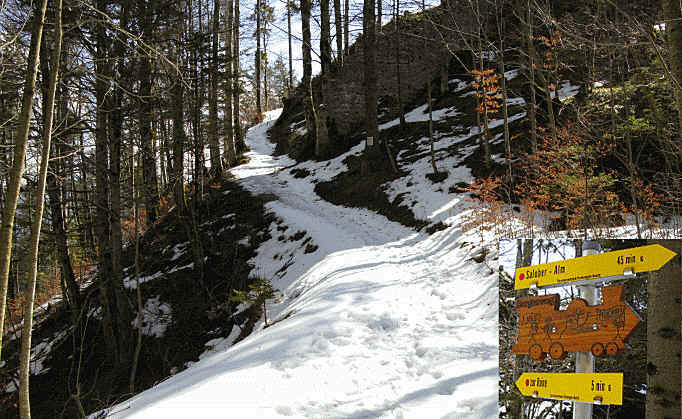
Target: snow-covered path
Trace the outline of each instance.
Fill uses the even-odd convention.
[[[271,124],[265,123],[252,128],[247,135],[247,142],[252,151],[245,155],[251,159],[248,164],[234,168],[232,172],[248,190],[255,194],[275,194],[279,202],[270,206],[277,214],[288,220],[296,220],[296,224],[311,233],[316,241],[330,247],[329,251],[373,245],[384,244],[414,233],[409,228],[389,221],[384,217],[368,210],[353,209],[335,205],[321,199],[314,193],[314,186],[309,179],[296,179],[283,169],[294,165],[295,161],[285,155],[276,157],[272,156],[275,146],[267,140],[266,133]],[[345,166],[340,164],[340,159],[334,159],[325,172],[317,174],[317,179],[328,180]]]
[[[272,239],[262,244],[253,262],[260,274],[273,279],[273,284],[285,294],[282,302],[268,307],[268,319],[282,320],[265,329],[261,323],[250,337],[231,347],[229,339],[213,342],[213,349],[187,370],[109,410],[109,417],[170,418],[267,418],[284,417],[329,418],[487,418],[497,417],[498,360],[497,329],[497,276],[490,264],[496,253],[494,242],[485,243],[456,229],[456,215],[449,221],[453,226],[429,236],[404,227],[370,211],[333,205],[314,195],[312,179],[325,180],[344,170],[343,156],[328,162],[298,164],[313,174],[298,180],[285,168],[295,163],[286,156],[272,157],[273,148],[264,134],[271,123],[267,122],[251,129],[247,136],[251,161],[232,172],[250,192],[272,194],[278,198],[266,204],[287,225],[286,236],[303,230],[318,250],[305,253],[299,241],[277,239],[282,234],[275,222],[271,227]],[[482,264],[471,259],[484,245],[491,253]],[[360,153],[359,146],[348,153]]]

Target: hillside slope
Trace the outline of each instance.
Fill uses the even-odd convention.
[[[249,130],[247,137],[251,162],[232,170],[243,186],[251,192],[273,194],[278,198],[265,204],[288,227],[283,233],[275,221],[271,226],[271,239],[262,244],[252,262],[261,275],[273,279],[273,285],[284,293],[283,302],[267,307],[272,326],[265,328],[262,320],[250,336],[230,348],[232,337],[211,342],[214,349],[190,368],[121,404],[99,413],[112,417],[240,417],[454,417],[490,418],[497,413],[497,277],[490,262],[496,251],[492,241],[485,250],[480,240],[451,227],[431,235],[406,228],[368,210],[342,207],[321,200],[313,193],[314,183],[328,179],[346,169],[343,159],[360,151],[360,146],[329,162],[298,164],[313,175],[297,179],[288,169],[295,163],[286,156],[272,157],[274,147],[264,135],[272,120]],[[451,210],[440,218],[455,226],[462,214]],[[304,251],[292,240],[303,235],[311,237]]]

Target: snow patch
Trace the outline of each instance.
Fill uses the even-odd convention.
[[[142,315],[142,335],[151,336],[158,338],[163,337],[172,320],[172,311],[170,305],[167,303],[160,301],[160,296],[155,296],[157,297],[147,299],[143,308]],[[132,327],[136,329],[138,328],[138,321],[137,315],[131,323]]]

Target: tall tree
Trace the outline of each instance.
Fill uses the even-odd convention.
[[[482,151],[485,167],[489,169],[492,164],[490,149],[490,135],[488,113],[488,108],[485,102],[486,91],[483,85],[484,72],[485,68],[484,61],[484,40],[487,30],[485,20],[485,16],[481,13],[480,4],[481,0],[477,0],[472,4],[477,22],[477,30],[476,35],[478,60],[477,60],[479,76],[479,80],[476,97],[476,108],[477,124],[479,135],[479,144]]]
[[[120,4],[120,12],[119,21],[120,29],[116,35],[112,53],[113,57],[113,76],[115,81],[113,92],[111,96],[113,108],[109,109],[109,171],[110,193],[110,208],[109,212],[111,263],[111,273],[105,285],[114,301],[110,301],[115,320],[115,326],[119,345],[127,345],[130,328],[130,312],[122,281],[122,272],[121,257],[123,248],[121,219],[122,209],[121,182],[121,155],[123,136],[123,103],[125,92],[130,90],[130,79],[126,62],[128,53],[127,38],[130,9],[129,0],[122,0]],[[127,362],[129,348],[126,346],[120,350],[122,363]],[[156,163],[155,158],[152,162],[154,172],[154,189],[156,193]],[[158,196],[153,203],[158,206]],[[156,0],[149,0],[152,4]]]
[[[241,127],[240,110],[240,98],[241,88],[240,79],[241,75],[240,62],[240,15],[239,0],[234,0],[234,15],[233,24],[234,32],[233,39],[234,45],[232,57],[233,61],[233,73],[234,77],[233,98],[234,111],[233,114],[234,122],[233,126],[235,135],[235,146],[237,153],[243,152],[246,148]]]
[[[274,8],[267,3],[267,0],[261,0],[261,13],[260,17],[261,21],[261,31],[260,36],[262,36],[262,43],[263,47],[261,61],[263,89],[264,109],[267,110],[271,109],[269,99],[270,101],[269,70],[269,63],[268,46],[270,34],[270,26],[274,21]]]
[[[192,41],[191,52],[192,56],[191,61],[192,77],[193,85],[191,91],[193,94],[192,100],[193,110],[190,115],[190,122],[192,129],[194,164],[193,183],[194,181],[194,198],[191,202],[195,204],[202,199],[203,195],[204,179],[204,147],[202,131],[202,110],[204,102],[203,91],[203,84],[204,76],[202,71],[203,67],[203,48],[202,25],[203,18],[202,5],[202,0],[197,0],[197,6],[194,6],[194,2],[190,0],[188,4],[188,12],[189,22],[188,29]],[[197,24],[194,23],[194,14],[196,10]]]
[[[175,6],[178,17],[177,28],[174,34],[175,38],[175,44],[171,49],[178,74],[171,74],[169,78],[172,84],[171,91],[171,111],[173,138],[173,167],[172,182],[175,202],[180,216],[183,216],[186,211],[184,184],[184,147],[187,141],[184,125],[184,77],[186,73],[186,63],[183,56],[183,52],[180,46],[184,40],[184,15],[183,0],[176,0]]]
[[[214,0],[213,8],[211,37],[212,41],[211,48],[210,73],[209,106],[209,133],[208,137],[211,165],[211,171],[214,177],[222,173],[222,161],[220,157],[220,153],[218,135],[218,91],[219,85],[218,60],[219,26],[220,4],[219,0]]]
[[[57,157],[66,154],[67,147],[63,146],[68,138],[75,135],[71,130],[65,130],[60,142],[56,137],[54,145],[51,149],[53,168],[48,172],[47,185],[47,191],[49,199],[51,222],[54,234],[60,274],[60,282],[65,302],[71,313],[76,326],[80,310],[80,290],[75,278],[73,267],[69,253],[69,248],[64,214],[65,210],[63,187],[66,175],[64,170],[65,162]],[[66,126],[70,126],[72,122],[68,116],[66,88],[64,82],[59,93],[60,112]],[[41,47],[41,61],[45,61],[45,64],[41,64],[43,74],[48,74],[48,67],[45,51]],[[47,103],[49,94],[49,83],[44,83],[43,103]],[[64,58],[67,48],[64,44],[61,67],[65,67]],[[46,113],[43,117],[43,125],[45,126]]]
[[[508,116],[507,97],[507,90],[505,72],[505,62],[504,58],[505,50],[505,37],[506,32],[505,21],[506,5],[504,0],[495,0],[495,11],[499,50],[497,55],[502,87],[502,103],[504,130],[505,152],[505,156],[507,164],[507,170],[506,175],[508,184],[511,188],[512,180],[511,146]]]
[[[377,31],[380,32],[382,31],[382,23],[383,13],[382,6],[383,0],[376,0],[377,2]]]
[[[30,404],[29,385],[31,342],[33,322],[33,311],[38,265],[38,254],[41,228],[42,222],[48,165],[50,153],[55,98],[61,53],[62,27],[61,21],[62,9],[62,0],[57,0],[55,7],[55,21],[54,48],[51,65],[47,101],[44,105],[45,121],[42,138],[42,150],[35,210],[31,235],[30,253],[30,261],[27,290],[24,311],[24,320],[22,332],[19,372],[20,382],[19,388],[20,412],[21,419],[30,419]]]
[[[400,126],[404,129],[406,124],[404,108],[402,98],[402,88],[400,64],[401,41],[399,24],[400,10],[400,0],[394,0],[394,30],[396,39],[395,44],[396,75],[398,108],[400,117]]]
[[[343,64],[343,55],[344,57],[343,48],[343,26],[341,10],[341,0],[334,0],[334,17],[336,33],[337,57],[337,61],[340,66],[344,65]]]
[[[320,44],[321,70],[322,74],[328,73],[331,63],[331,53],[330,30],[330,7],[329,0],[320,0],[320,10],[321,14],[320,19],[321,24],[320,35]]]
[[[370,166],[369,161],[377,158],[380,154],[378,139],[377,112],[377,76],[376,61],[375,0],[364,0],[363,17],[363,44],[364,66],[365,113],[366,129],[367,134],[365,154],[361,168],[362,173],[368,173]]]
[[[3,210],[2,225],[0,229],[0,279],[1,283],[0,294],[0,356],[2,347],[2,339],[4,332],[5,315],[12,246],[12,235],[21,182],[23,176],[25,159],[29,133],[39,60],[40,49],[47,5],[47,0],[42,0],[39,6],[34,10],[31,22],[32,32],[23,89],[21,111],[19,116],[15,143],[13,163],[6,192]]]
[[[58,83],[55,102],[57,120],[66,127],[60,137],[55,136],[51,150],[51,168],[48,172],[47,183],[47,192],[49,199],[49,208],[51,224],[55,242],[55,249],[59,272],[62,295],[76,326],[80,305],[80,290],[76,281],[69,253],[65,220],[64,189],[65,167],[69,164],[73,173],[73,162],[68,144],[75,135],[74,130],[70,128],[75,124],[68,109],[68,97],[69,89],[67,83]],[[49,50],[46,46],[46,37],[43,37],[43,45],[40,52],[40,71],[44,75],[41,79],[42,103],[49,103],[49,79],[46,75],[50,74]],[[66,58],[68,48],[63,39],[60,67],[65,68],[67,64]],[[46,126],[47,113],[43,112],[42,118],[43,126]]]
[[[140,83],[139,104],[140,108],[139,125],[143,180],[142,188],[145,204],[147,221],[150,225],[155,222],[158,216],[158,209],[159,201],[157,181],[156,160],[153,143],[154,139],[152,124],[153,115],[151,71],[152,72],[151,52],[147,51],[140,59],[139,72]],[[156,0],[147,0],[139,3],[141,8],[141,22],[143,37],[147,41],[151,40],[154,30],[153,26],[152,13]]]
[[[256,22],[256,31],[255,35],[256,39],[255,66],[255,79],[256,101],[256,109],[259,116],[262,114],[261,95],[261,63],[262,59],[261,44],[261,27],[262,5],[262,0],[257,0],[255,12]]]
[[[438,175],[438,171],[436,163],[434,146],[433,125],[433,113],[431,77],[427,74],[427,99],[429,114],[428,127],[428,131],[430,150],[431,164],[434,176]],[[424,18],[424,50],[425,52],[430,50],[427,45],[427,32],[429,21],[429,19]],[[426,16],[425,0],[422,0],[422,13]]]
[[[305,89],[304,106],[304,110],[308,135],[314,140],[316,136],[317,121],[313,102],[312,79],[312,65],[311,42],[310,20],[311,12],[311,0],[301,0],[301,15],[303,42],[302,43],[303,69],[303,73],[302,82]]]
[[[344,54],[348,55],[349,47],[349,15],[350,9],[349,4],[349,0],[345,0],[344,7]]]
[[[680,259],[681,251],[680,240],[659,240],[649,242],[653,244],[659,244],[677,253],[675,257],[659,270],[651,273],[648,286],[647,333],[647,375],[646,418],[677,418],[680,414],[680,384],[681,380],[680,371],[680,309],[681,287],[680,274],[681,270]]]
[[[292,9],[292,0],[287,0],[287,16],[288,50],[288,63],[289,67],[288,78],[288,84],[287,88],[288,96],[292,96],[293,86],[293,60],[292,37],[291,19]]]
[[[236,154],[234,137],[233,118],[233,90],[235,74],[233,70],[233,30],[234,20],[233,16],[234,10],[233,0],[226,0],[225,49],[225,58],[226,62],[225,67],[225,85],[224,126],[224,150],[225,160],[229,167],[236,165]]]
[[[127,345],[125,337],[130,325],[119,326],[124,322],[119,313],[117,301],[120,296],[116,292],[117,287],[114,281],[112,258],[110,182],[109,159],[109,113],[114,107],[114,102],[112,96],[109,92],[109,80],[114,77],[111,60],[111,42],[106,31],[107,23],[99,19],[95,24],[95,70],[96,74],[95,89],[95,97],[97,102],[95,136],[95,156],[96,188],[94,198],[96,202],[95,221],[95,232],[98,248],[98,279],[100,294],[100,301],[103,307],[103,327],[106,345],[110,350],[109,354],[112,370],[125,364]],[[97,10],[105,10],[106,0],[97,0]]]
[[[663,11],[666,27],[666,35],[668,43],[668,47],[671,77],[673,79],[671,83],[675,92],[678,114],[680,128],[682,129],[682,8],[677,0],[662,0]]]

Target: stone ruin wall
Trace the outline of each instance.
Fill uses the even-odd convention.
[[[429,23],[425,25],[420,15],[407,13],[400,18],[399,33],[400,70],[402,103],[406,104],[415,99],[418,92],[424,89],[428,79],[437,77],[443,69],[447,76],[447,67],[454,51],[465,49],[465,45],[455,28],[471,34],[475,20],[468,6],[463,6],[437,7],[427,11]],[[350,52],[344,59],[343,65],[339,70],[335,62],[326,75],[314,77],[315,104],[325,103],[330,124],[335,124],[338,135],[348,135],[358,128],[364,126],[364,69],[362,40],[361,36],[350,48]],[[377,35],[377,67],[380,71],[377,80],[377,98],[388,96],[397,98],[398,82],[396,63],[396,33],[391,19]],[[392,115],[398,113],[397,106],[391,110]]]

